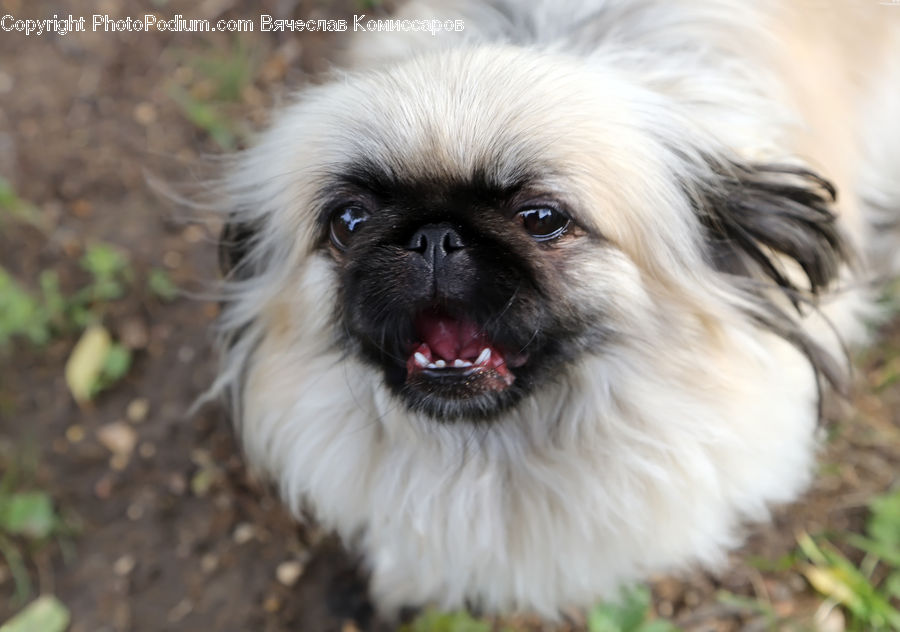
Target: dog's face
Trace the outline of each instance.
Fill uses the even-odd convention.
[[[518,179],[498,183],[477,172],[461,176],[396,182],[373,165],[354,174],[322,215],[328,235],[327,249],[336,262],[338,297],[337,315],[344,328],[347,344],[382,372],[386,383],[406,405],[442,420],[492,417],[549,380],[585,349],[599,349],[609,329],[601,306],[573,304],[571,284],[581,282],[568,273],[578,257],[597,256],[598,238],[576,222],[574,212],[560,195],[537,187],[536,179],[523,171]]]
[[[805,216],[787,217],[770,201],[791,200],[790,212],[823,213],[824,197],[803,173],[795,184],[739,166],[725,176],[703,151],[703,143],[653,95],[614,73],[586,69],[575,60],[492,49],[446,54],[320,87],[298,103],[246,158],[232,186],[244,200],[225,242],[227,267],[267,288],[270,303],[291,304],[290,294],[303,294],[305,308],[328,314],[316,318],[295,308],[275,327],[273,311],[254,317],[269,332],[315,326],[318,343],[364,362],[373,382],[383,383],[405,408],[438,420],[489,420],[560,381],[586,357],[641,347],[677,356],[680,332],[707,330],[730,309],[722,273],[749,276],[769,264],[768,252],[779,251],[799,260],[814,288],[832,277],[837,243],[825,229],[805,226]],[[750,203],[770,210],[757,221],[741,201],[744,187],[754,191]]]

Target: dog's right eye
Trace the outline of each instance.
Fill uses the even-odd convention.
[[[333,214],[330,224],[330,238],[335,247],[341,250],[346,250],[352,237],[369,218],[370,214],[360,206],[350,205],[339,209]]]

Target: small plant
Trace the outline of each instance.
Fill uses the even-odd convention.
[[[42,231],[46,229],[44,221],[34,206],[19,197],[15,192],[11,184],[5,179],[0,176],[0,226],[6,218],[19,222],[28,224]]]
[[[90,276],[90,281],[71,295],[63,295],[56,271],[46,270],[39,277],[40,293],[28,292],[0,266],[0,352],[7,346],[13,338],[22,338],[37,346],[44,345],[55,336],[71,334],[83,330],[81,339],[74,349],[65,368],[66,380],[75,399],[80,403],[86,402],[124,377],[131,366],[131,353],[127,348],[113,341],[101,324],[103,312],[109,303],[122,297],[133,280],[133,272],[127,259],[121,252],[106,244],[97,244],[88,248],[80,261],[81,266]],[[171,292],[170,288],[157,278],[157,292]]]
[[[152,268],[149,272],[147,279],[147,285],[150,291],[156,296],[163,301],[170,301],[175,299],[178,295],[179,291],[178,287],[174,284],[166,271],[161,268]]]
[[[227,106],[239,102],[253,77],[255,63],[252,56],[243,45],[238,44],[226,53],[215,51],[190,57],[186,62],[195,79],[190,88],[172,84],[169,89],[169,95],[179,107],[184,115],[193,125],[207,133],[221,148],[229,150],[234,148],[243,135],[235,119],[227,114]]]
[[[900,630],[900,612],[895,605],[900,599],[900,488],[890,494],[874,498],[870,503],[871,514],[865,535],[850,535],[846,542],[867,554],[858,566],[853,563],[832,544],[823,538],[813,538],[804,533],[798,536],[799,548],[809,561],[801,569],[811,585],[821,594],[844,607],[850,615],[850,629],[865,632]]]
[[[26,565],[27,555],[45,545],[51,538],[67,535],[73,530],[58,514],[49,495],[45,492],[35,489],[29,483],[34,476],[37,458],[32,450],[23,450],[19,455],[0,454],[0,464],[6,470],[0,482],[0,556],[9,568],[15,587],[14,601],[22,603],[32,594],[32,587]]]
[[[0,267],[0,347],[6,346],[11,338],[18,337],[23,337],[36,345],[44,345],[51,337],[51,323],[50,314],[43,304],[20,286],[4,269]]]
[[[234,124],[229,117],[222,113],[221,109],[214,104],[198,99],[182,88],[176,86],[171,88],[169,92],[171,97],[191,124],[207,133],[222,149],[228,150],[235,149],[237,142],[237,135],[234,129]]]
[[[492,625],[484,621],[475,619],[465,612],[454,612],[450,613],[428,610],[419,616],[411,623],[401,628],[401,632],[491,632]]]
[[[90,282],[67,297],[61,290],[58,276],[54,270],[44,270],[39,277],[40,293],[26,291],[4,268],[0,267],[0,349],[7,345],[12,338],[21,337],[38,346],[45,344],[56,335],[68,335],[102,319],[102,312],[107,304],[122,297],[133,280],[133,272],[126,257],[116,249],[106,244],[98,244],[88,248],[80,261],[81,267],[90,274]]]
[[[589,632],[677,632],[678,628],[670,623],[660,620],[650,620],[648,616],[652,599],[649,590],[642,586],[623,593],[621,601],[601,604],[597,606],[588,614],[588,626]]]

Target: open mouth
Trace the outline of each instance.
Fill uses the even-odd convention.
[[[423,380],[446,382],[458,382],[469,390],[486,391],[501,391],[510,387],[516,379],[512,370],[523,365],[528,360],[526,355],[507,352],[488,338],[484,331],[474,322],[434,310],[425,310],[414,320],[417,339],[413,344],[406,365],[408,383]]]

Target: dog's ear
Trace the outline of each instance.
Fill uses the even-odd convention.
[[[806,333],[802,325],[782,309],[769,290],[777,287],[800,313],[802,304],[815,307],[815,296],[838,278],[842,265],[850,263],[850,249],[841,232],[833,208],[837,195],[832,184],[810,170],[791,166],[762,164],[746,165],[729,164],[712,169],[712,181],[702,186],[700,196],[695,201],[700,220],[704,227],[709,260],[716,269],[742,279],[734,284],[752,299],[748,315],[760,325],[788,341],[806,355],[814,370],[820,391],[819,406],[822,414],[821,377],[842,393],[846,392],[845,372],[832,356]],[[802,273],[786,270],[786,260],[794,263]]]
[[[697,204],[700,219],[706,231],[708,252],[712,265],[726,273],[774,282],[796,306],[800,297],[817,293],[837,278],[842,263],[848,262],[849,250],[842,236],[831,207],[836,200],[836,192],[831,183],[809,170],[790,166],[758,164],[747,165],[730,164],[713,169],[713,181],[704,185]],[[796,263],[807,279],[807,284],[796,274],[790,275],[783,265],[785,258]]]

